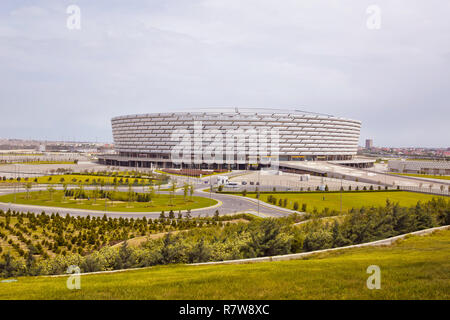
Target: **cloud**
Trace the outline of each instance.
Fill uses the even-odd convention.
[[[438,1],[377,1],[382,11],[381,30],[371,31],[366,28],[366,8],[373,2],[357,1],[311,1],[235,0],[159,1],[77,0],[82,16],[80,31],[66,29],[66,7],[72,2],[45,0],[31,6],[13,0],[0,3],[0,101],[2,120],[0,136],[55,139],[64,138],[111,140],[110,117],[122,114],[220,106],[238,106],[296,108],[363,120],[362,139],[373,137],[376,145],[407,146],[448,146],[448,130],[450,87],[448,77],[450,49],[448,16],[450,12],[449,4]]]

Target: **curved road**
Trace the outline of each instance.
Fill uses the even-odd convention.
[[[278,207],[253,199],[232,195],[211,193],[201,191],[201,188],[194,191],[194,196],[210,197],[220,202],[216,205],[208,208],[191,210],[191,216],[212,216],[218,210],[220,215],[239,213],[249,213],[264,217],[283,217],[295,212],[291,210]],[[93,210],[74,209],[66,208],[37,206],[11,203],[4,203],[0,202],[0,209],[5,211],[9,209],[24,212],[33,212],[38,214],[44,211],[49,214],[54,213],[59,213],[60,215],[87,216],[99,216],[101,217],[105,215],[109,217],[144,218],[158,218],[161,212],[120,212]],[[8,194],[16,192],[13,187],[8,189],[0,189],[0,195]],[[46,190],[45,186],[33,188],[33,191],[42,190]],[[119,187],[118,190],[128,191],[128,187]],[[143,191],[143,187],[135,187],[136,191]],[[55,187],[55,189],[63,189],[60,187]],[[176,194],[182,194],[180,190]],[[18,192],[24,192],[23,189]],[[200,186],[204,189],[204,185]],[[175,210],[175,214],[179,213]],[[89,190],[89,187],[84,188]],[[108,189],[106,186],[104,189]],[[182,211],[184,214],[186,211]]]

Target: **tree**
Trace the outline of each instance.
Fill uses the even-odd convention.
[[[118,261],[116,258],[116,267],[120,267],[117,269],[125,268],[124,269],[132,267],[136,264],[136,262],[134,258],[132,249],[128,246],[127,240],[125,240],[120,247],[118,257],[119,257]]]
[[[65,199],[67,192],[68,188],[67,183],[63,183],[63,187],[64,197]]]
[[[188,253],[188,262],[191,263],[196,263],[205,262],[211,259],[211,250],[205,243],[203,238],[202,237],[198,243],[194,245],[194,246]]]
[[[131,203],[134,199],[134,193],[133,188],[131,183],[129,183],[128,186],[128,197],[129,205],[131,205]]]
[[[186,201],[186,198],[188,194],[190,187],[190,185],[186,183],[185,183],[183,187],[183,191],[184,201]]]
[[[156,181],[158,189],[158,194],[160,194],[161,188],[162,183],[163,185],[163,181],[160,179],[159,179]]]
[[[251,239],[248,244],[247,248],[245,248],[246,253],[244,254],[248,257],[270,256],[289,253],[292,239],[293,239],[291,235],[283,231],[283,226],[281,222],[273,218],[269,218],[261,221],[254,225],[250,232]]]
[[[173,198],[174,198],[177,185],[175,179],[172,183],[171,187],[170,188],[170,200],[169,205],[172,206],[173,204]]]
[[[189,189],[190,200],[192,201],[193,195],[195,190],[194,189],[194,185],[190,184]]]
[[[114,182],[113,183],[113,191],[111,195],[110,194],[110,198],[113,202],[116,198],[116,197],[118,190],[118,186],[119,184],[117,180]]]
[[[332,229],[332,247],[339,247],[348,245],[350,242],[349,240],[344,238],[340,230],[338,222],[335,219]]]
[[[32,188],[32,184],[31,182],[27,182],[25,185],[25,188],[27,192],[27,199],[29,199],[29,192],[30,192]]]
[[[167,233],[163,240],[163,244],[161,249],[160,252],[162,258],[161,261],[163,264],[176,263],[180,261],[181,259],[182,254],[182,250],[181,243],[177,241],[176,237],[172,237],[170,233],[171,232]]]
[[[49,191],[50,197],[50,201],[52,201],[52,197],[53,193],[55,190],[50,184],[47,188],[48,193]]]
[[[306,251],[311,251],[324,249],[329,248],[331,248],[333,244],[333,240],[332,235],[329,231],[321,229],[320,230],[314,231],[307,234],[304,241],[303,245],[303,249]]]
[[[15,270],[15,264],[13,258],[9,252],[3,254],[3,263],[0,262],[0,270],[3,270],[2,274],[3,274],[5,278],[8,278],[12,276]]]
[[[94,189],[92,194],[94,199],[94,203],[96,203],[97,198],[99,194],[99,189],[97,185],[95,188],[96,189]]]
[[[149,185],[148,188],[149,195],[150,197],[149,202],[152,202],[154,197],[155,197],[155,191],[153,186],[151,185]]]

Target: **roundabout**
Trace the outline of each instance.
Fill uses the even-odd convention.
[[[54,214],[78,216],[100,216],[132,218],[158,218],[163,210],[167,216],[171,209],[177,216],[180,212],[184,215],[190,210],[189,214],[193,217],[205,216],[212,216],[218,211],[220,215],[230,214],[249,213],[262,217],[283,217],[295,212],[292,210],[276,207],[257,200],[231,195],[211,193],[196,189],[192,195],[194,202],[179,206],[174,202],[175,206],[169,206],[149,207],[148,204],[133,203],[134,207],[125,201],[120,203],[108,201],[105,207],[105,199],[97,199],[96,204],[86,205],[86,200],[74,200],[75,204],[68,203],[63,203],[63,199],[56,203],[58,192],[61,199],[62,187],[55,186],[53,196],[55,201],[51,200],[46,186],[34,187],[34,191],[29,193],[41,193],[42,200],[36,199],[26,199],[26,193],[22,192],[17,193],[15,188],[8,188],[0,189],[0,210],[6,211],[11,210],[15,211]],[[153,199],[163,199],[169,201],[170,193],[162,191]],[[183,202],[183,196],[182,191],[176,191],[174,196],[177,200]],[[126,193],[128,188],[118,187],[118,193]],[[143,192],[145,188],[137,187],[132,190],[138,192]],[[92,191],[93,187],[85,187],[86,190]],[[105,190],[111,191],[111,188],[106,187]],[[91,199],[90,202],[95,201]]]

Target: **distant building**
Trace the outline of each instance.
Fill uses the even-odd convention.
[[[450,175],[450,161],[420,161],[406,160],[388,160],[388,168],[390,172],[404,173],[417,174],[423,174],[446,175]]]
[[[365,143],[365,147],[366,149],[370,149],[373,148],[373,140],[371,139],[366,139]]]

